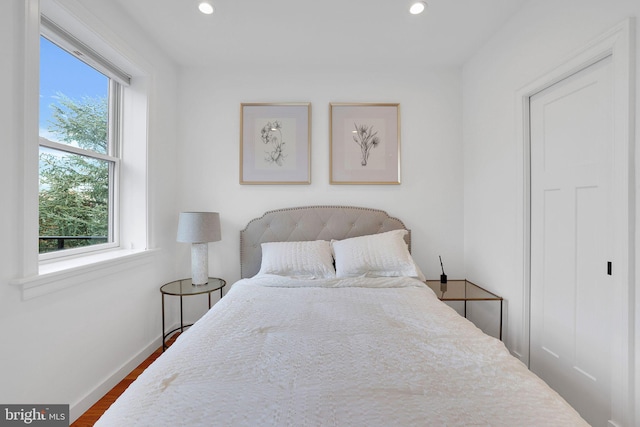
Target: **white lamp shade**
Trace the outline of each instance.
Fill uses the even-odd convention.
[[[177,237],[177,242],[194,243],[202,243],[220,241],[221,235],[219,213],[215,212],[181,212],[179,218]]]

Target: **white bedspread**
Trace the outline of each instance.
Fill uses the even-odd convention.
[[[138,378],[102,417],[96,426],[470,426],[564,426],[587,425],[566,402],[508,352],[501,342],[486,335],[439,300],[429,288],[415,279],[389,278],[297,281],[272,275],[238,281],[225,297],[220,301]]]

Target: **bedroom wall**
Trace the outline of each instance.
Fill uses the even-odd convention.
[[[185,69],[180,74],[180,154],[182,195],[179,210],[214,210],[220,212],[222,224],[222,241],[210,244],[210,271],[232,283],[240,277],[239,256],[239,231],[252,219],[271,209],[320,204],[349,205],[379,208],[400,219],[412,230],[414,258],[429,278],[439,278],[438,255],[442,255],[449,277],[463,277],[462,193],[463,175],[462,169],[460,71],[456,69],[427,70],[395,64],[387,69],[364,70],[331,63],[324,68],[286,64],[282,67],[259,67],[255,64],[221,65],[213,69]],[[312,102],[312,183],[308,185],[239,185],[239,143],[240,105],[244,102]],[[329,185],[329,102],[398,102],[401,110],[401,185]],[[185,275],[189,273],[189,248],[182,247],[178,262]]]
[[[148,165],[149,185],[149,245],[158,249],[144,266],[129,269],[27,301],[22,301],[20,288],[9,283],[20,274],[21,254],[23,246],[21,239],[23,161],[22,156],[23,139],[21,125],[25,103],[23,89],[25,83],[23,65],[24,58],[23,37],[25,30],[24,0],[5,0],[0,3],[0,52],[6,60],[0,61],[0,83],[3,95],[0,99],[0,124],[3,151],[0,157],[0,237],[0,325],[2,329],[2,343],[0,347],[0,403],[70,403],[72,419],[76,417],[119,380],[159,345],[161,319],[159,285],[175,277],[173,254],[175,248],[174,235],[165,231],[177,221],[177,212],[174,204],[177,191],[175,163],[177,148],[175,144],[177,81],[175,65],[141,34],[133,23],[109,2],[64,0],[65,5],[80,16],[88,18],[108,34],[118,34],[117,42],[127,46],[127,55],[150,69],[149,143]]]
[[[516,354],[522,355],[524,346],[522,330],[523,322],[523,287],[515,252],[520,234],[518,212],[522,202],[517,185],[520,171],[517,157],[516,94],[518,90],[559,65],[574,52],[582,48],[590,41],[629,17],[640,17],[640,3],[636,0],[542,0],[528,3],[481,49],[463,67],[464,139],[464,244],[466,276],[481,283],[505,297],[507,301],[505,340],[509,348]],[[636,43],[636,62],[640,57],[640,43]],[[640,328],[636,328],[635,344],[637,348]],[[638,115],[640,109],[636,106],[635,124],[639,124]],[[640,373],[638,359],[636,355],[636,376]]]

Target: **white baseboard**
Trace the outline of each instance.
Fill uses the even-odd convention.
[[[70,405],[70,419],[71,423],[75,422],[79,417],[104,396],[115,386],[162,345],[162,337],[155,340],[128,361],[120,368],[104,381],[96,387],[83,398],[76,402]]]
[[[521,353],[516,351],[511,351],[511,354],[515,357],[521,360],[522,361],[523,361],[523,357]]]

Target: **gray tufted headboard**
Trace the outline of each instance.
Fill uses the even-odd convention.
[[[268,242],[288,241],[339,240],[347,238],[379,233],[399,229],[407,229],[401,220],[388,215],[385,211],[367,208],[343,206],[310,206],[280,209],[268,211],[261,217],[251,220],[240,234],[241,278],[253,277],[260,270],[261,260],[261,243]],[[405,239],[411,251],[411,235],[410,230]]]

